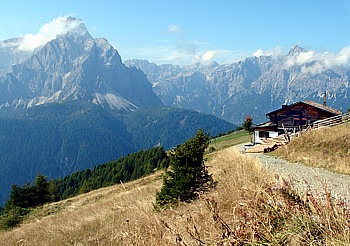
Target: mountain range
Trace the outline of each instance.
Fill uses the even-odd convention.
[[[20,48],[24,38],[14,38],[0,43],[0,54],[3,58],[0,64],[0,108],[23,108],[46,103],[76,99],[95,103],[105,107],[128,111],[144,106],[154,106],[165,105],[193,110],[207,114],[211,114],[235,124],[240,125],[248,115],[252,116],[255,123],[264,122],[266,113],[287,104],[303,100],[323,101],[323,93],[327,91],[327,105],[345,111],[349,106],[349,65],[342,63],[330,64],[336,59],[342,61],[341,57],[332,57],[324,53],[325,58],[319,57],[312,51],[306,50],[298,46],[293,46],[287,54],[277,56],[271,55],[257,55],[229,64],[220,64],[213,62],[208,65],[196,64],[182,67],[169,64],[158,65],[144,60],[128,60],[123,63],[117,51],[103,38],[92,38],[81,20],[69,17],[65,21],[76,24],[64,34],[42,46],[30,51]]]
[[[306,58],[315,56],[313,51],[309,51],[294,45],[287,54],[278,56],[269,55],[253,56],[231,64],[220,64],[213,62],[209,65],[196,64],[182,67],[175,65],[157,65],[146,60],[129,60],[124,62],[130,67],[136,67],[142,70],[152,84],[155,92],[165,105],[190,109],[217,116],[230,122],[240,125],[248,115],[252,116],[256,124],[267,120],[265,114],[279,108],[284,104],[289,104],[303,100],[310,100],[322,103],[324,92],[327,92],[327,105],[344,111],[348,109],[350,101],[348,97],[350,69],[347,65],[336,64],[332,66],[328,65],[332,57],[327,60]]]

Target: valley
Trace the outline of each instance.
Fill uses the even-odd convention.
[[[1,152],[0,161],[0,173],[2,178],[0,179],[1,195],[0,200],[3,205],[8,198],[12,184],[23,185],[27,182],[32,183],[39,172],[50,179],[61,178],[75,172],[88,168],[92,169],[96,166],[119,158],[142,149],[146,150],[155,146],[162,146],[167,149],[176,146],[190,137],[201,127],[214,136],[235,129],[234,125],[210,115],[204,115],[193,111],[166,107],[146,108],[127,113],[105,110],[99,106],[91,103],[76,101],[57,104],[52,103],[4,114],[0,118],[0,133],[2,137],[0,141]]]

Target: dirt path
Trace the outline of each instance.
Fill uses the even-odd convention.
[[[283,159],[262,154],[245,154],[253,158],[258,158],[263,168],[275,174],[277,178],[276,181],[281,180],[282,177],[292,184],[295,190],[301,194],[305,194],[309,187],[314,196],[319,196],[324,197],[325,193],[325,186],[326,186],[332,197],[338,200],[342,200],[349,204],[350,204],[350,176],[348,175],[339,174],[330,172],[321,168],[316,168],[310,167],[297,163],[291,163]],[[238,145],[234,147],[243,150],[243,145]]]

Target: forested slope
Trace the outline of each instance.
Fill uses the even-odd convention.
[[[50,179],[55,178],[61,178],[74,172],[83,170],[87,168],[93,169],[97,165],[111,161],[142,149],[147,149],[156,146],[162,146],[166,149],[173,147],[194,135],[200,127],[214,135],[234,129],[235,126],[221,119],[191,111],[166,107],[140,109],[130,113],[107,109],[91,103],[74,101],[63,103],[54,103],[37,106],[24,110],[6,112],[2,110],[0,116],[0,202],[2,203],[7,200],[12,184],[23,185],[27,181],[32,183],[39,172]]]

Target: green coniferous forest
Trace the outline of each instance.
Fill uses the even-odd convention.
[[[156,147],[148,150],[141,150],[135,153],[126,156],[115,161],[112,161],[102,165],[99,165],[92,169],[88,169],[79,172],[75,172],[68,176],[62,179],[56,179],[55,182],[57,189],[59,199],[63,199],[97,189],[115,184],[121,182],[125,182],[135,180],[151,173],[157,169],[169,167],[169,159],[162,147]]]

